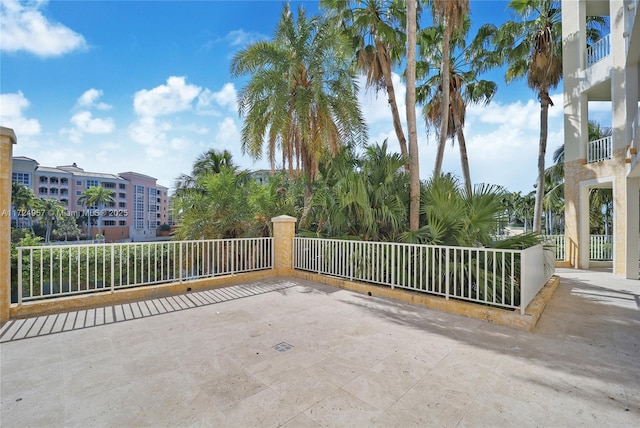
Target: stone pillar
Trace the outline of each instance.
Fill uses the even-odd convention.
[[[14,131],[10,128],[0,127],[0,326],[5,324],[8,320],[11,301],[11,195],[12,173],[12,154],[13,146],[17,141]]]
[[[274,248],[274,268],[277,276],[286,276],[292,274],[293,264],[293,240],[295,233],[295,224],[298,220],[294,217],[283,215],[271,219],[273,224]]]

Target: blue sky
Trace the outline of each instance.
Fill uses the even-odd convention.
[[[13,155],[34,158],[47,167],[75,163],[89,171],[117,173],[131,170],[156,177],[162,185],[171,186],[178,174],[190,172],[193,161],[199,154],[211,148],[231,150],[237,164],[246,169],[269,168],[266,160],[255,161],[242,154],[239,143],[242,124],[236,108],[236,94],[246,81],[230,77],[229,66],[234,53],[250,42],[270,37],[279,19],[283,1],[30,1],[0,0],[0,125],[14,128],[18,138]],[[488,107],[468,107],[465,129],[473,181],[500,184],[512,191],[530,192],[535,181],[539,123],[539,103],[522,81],[507,87],[499,70],[488,76],[500,84],[497,95]],[[399,152],[385,96],[363,91],[360,96],[372,143],[388,138],[391,147]],[[473,26],[491,22],[498,25],[509,17],[505,1],[471,0]],[[426,179],[432,174],[435,153],[434,132],[428,134],[422,121],[419,125],[420,162],[421,178]],[[552,97],[556,105],[550,109],[548,164],[554,149],[562,144],[562,97],[560,87]],[[449,145],[445,153],[444,170],[461,176],[458,147]],[[318,12],[317,1],[291,2],[294,10],[302,3],[309,14]],[[396,74],[398,100],[404,118],[404,84]]]

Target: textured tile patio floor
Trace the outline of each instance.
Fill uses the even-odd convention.
[[[640,281],[615,280],[610,274],[560,269],[561,282],[533,334],[451,314],[293,279],[273,279],[229,288],[131,304],[11,322],[0,331],[1,427],[49,426],[144,426],[285,427],[568,426],[640,426]]]

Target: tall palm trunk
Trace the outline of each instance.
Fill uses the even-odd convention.
[[[535,233],[541,233],[542,211],[543,207],[544,189],[545,158],[548,132],[548,112],[549,106],[553,104],[549,96],[547,91],[541,91],[540,98],[541,111],[540,114],[540,134],[538,158],[538,171],[534,215],[534,224],[533,228]]]
[[[442,65],[441,69],[442,81],[442,111],[440,137],[437,150],[436,161],[433,174],[435,178],[440,175],[442,167],[445,146],[448,133],[448,126],[450,98],[450,40],[452,30],[449,25],[446,15],[443,20],[443,26],[444,32],[443,36],[442,57]]]
[[[454,108],[452,112],[453,114],[454,124],[456,128],[456,133],[458,141],[459,148],[461,160],[461,164],[464,178],[465,182],[465,188],[470,196],[472,192],[472,184],[470,176],[470,170],[468,157],[467,153],[466,142],[464,135],[463,129],[459,115],[459,112]]]
[[[410,206],[409,209],[409,228],[412,232],[418,230],[419,226],[420,194],[419,165],[419,160],[417,138],[417,121],[415,109],[416,96],[415,92],[416,80],[416,60],[417,16],[417,0],[408,0],[407,5],[407,55],[406,78],[406,110],[409,139]]]
[[[393,120],[394,129],[399,143],[402,156],[407,160],[409,157],[406,140],[402,126],[399,111],[396,100],[395,90],[392,81],[391,60],[382,42],[376,41],[376,48],[382,67],[383,74],[387,91],[389,105],[391,109]]]

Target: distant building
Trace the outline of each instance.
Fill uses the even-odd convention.
[[[71,214],[79,217],[83,214],[95,214],[96,207],[84,207],[79,199],[83,191],[91,187],[99,186],[113,191],[114,202],[105,207],[102,218],[102,231],[107,242],[130,239],[135,241],[155,238],[157,226],[169,222],[168,199],[168,188],[157,184],[155,178],[134,172],[125,172],[117,174],[88,172],[74,164],[54,167],[41,166],[36,160],[25,157],[13,157],[12,162],[12,181],[22,183],[33,190],[38,198],[54,198],[60,201]],[[93,225],[91,233],[97,233],[97,228]]]

